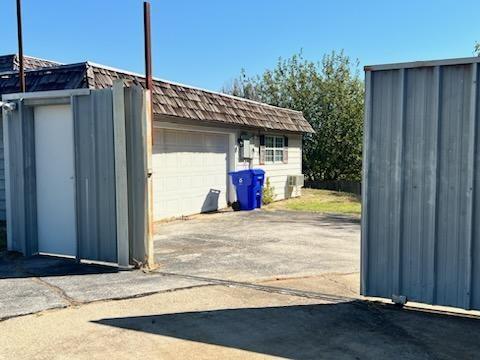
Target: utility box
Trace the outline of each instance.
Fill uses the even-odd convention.
[[[254,155],[254,145],[251,139],[243,139],[243,138],[239,140],[239,148],[240,158],[248,160],[253,159]]]

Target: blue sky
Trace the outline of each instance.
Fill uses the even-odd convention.
[[[410,0],[395,1],[271,0],[152,0],[152,24],[154,76],[214,90],[218,90],[244,67],[249,74],[261,73],[264,69],[273,67],[279,57],[287,57],[301,49],[309,60],[320,60],[327,51],[344,49],[347,55],[359,59],[361,65],[431,59],[472,56],[474,41],[480,39],[480,1]],[[143,72],[142,0],[23,0],[25,54],[69,63],[87,60],[137,72]],[[15,12],[15,0],[1,0],[0,29],[1,36],[0,53],[17,52]]]

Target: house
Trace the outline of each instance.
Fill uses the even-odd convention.
[[[154,78],[153,102],[154,122],[153,173],[154,205],[154,220],[206,212],[225,207],[236,200],[235,193],[227,172],[254,167],[263,168],[274,189],[277,200],[300,195],[300,186],[289,186],[288,178],[302,173],[302,134],[314,132],[312,128],[300,112]],[[25,56],[27,92],[73,89],[101,89],[111,87],[116,79],[122,79],[134,85],[143,85],[144,81],[141,75],[89,62],[65,64]],[[0,56],[0,95],[18,92],[18,57],[14,55]],[[0,170],[0,218],[5,219],[5,177],[2,163]],[[0,154],[3,160],[3,141],[0,145]]]

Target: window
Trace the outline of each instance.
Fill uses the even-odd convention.
[[[265,136],[265,159],[266,163],[282,163],[284,160],[284,141],[285,141],[283,136]]]

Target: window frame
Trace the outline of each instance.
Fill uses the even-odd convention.
[[[265,164],[282,164],[284,163],[285,155],[285,137],[283,136],[271,135],[265,135]],[[281,153],[281,159],[279,160],[276,159],[276,155],[277,151]],[[268,152],[272,150],[272,160],[268,160]],[[281,142],[282,146],[281,147],[277,147],[277,140],[281,138]],[[267,146],[268,142],[270,137],[272,140],[272,146]]]

